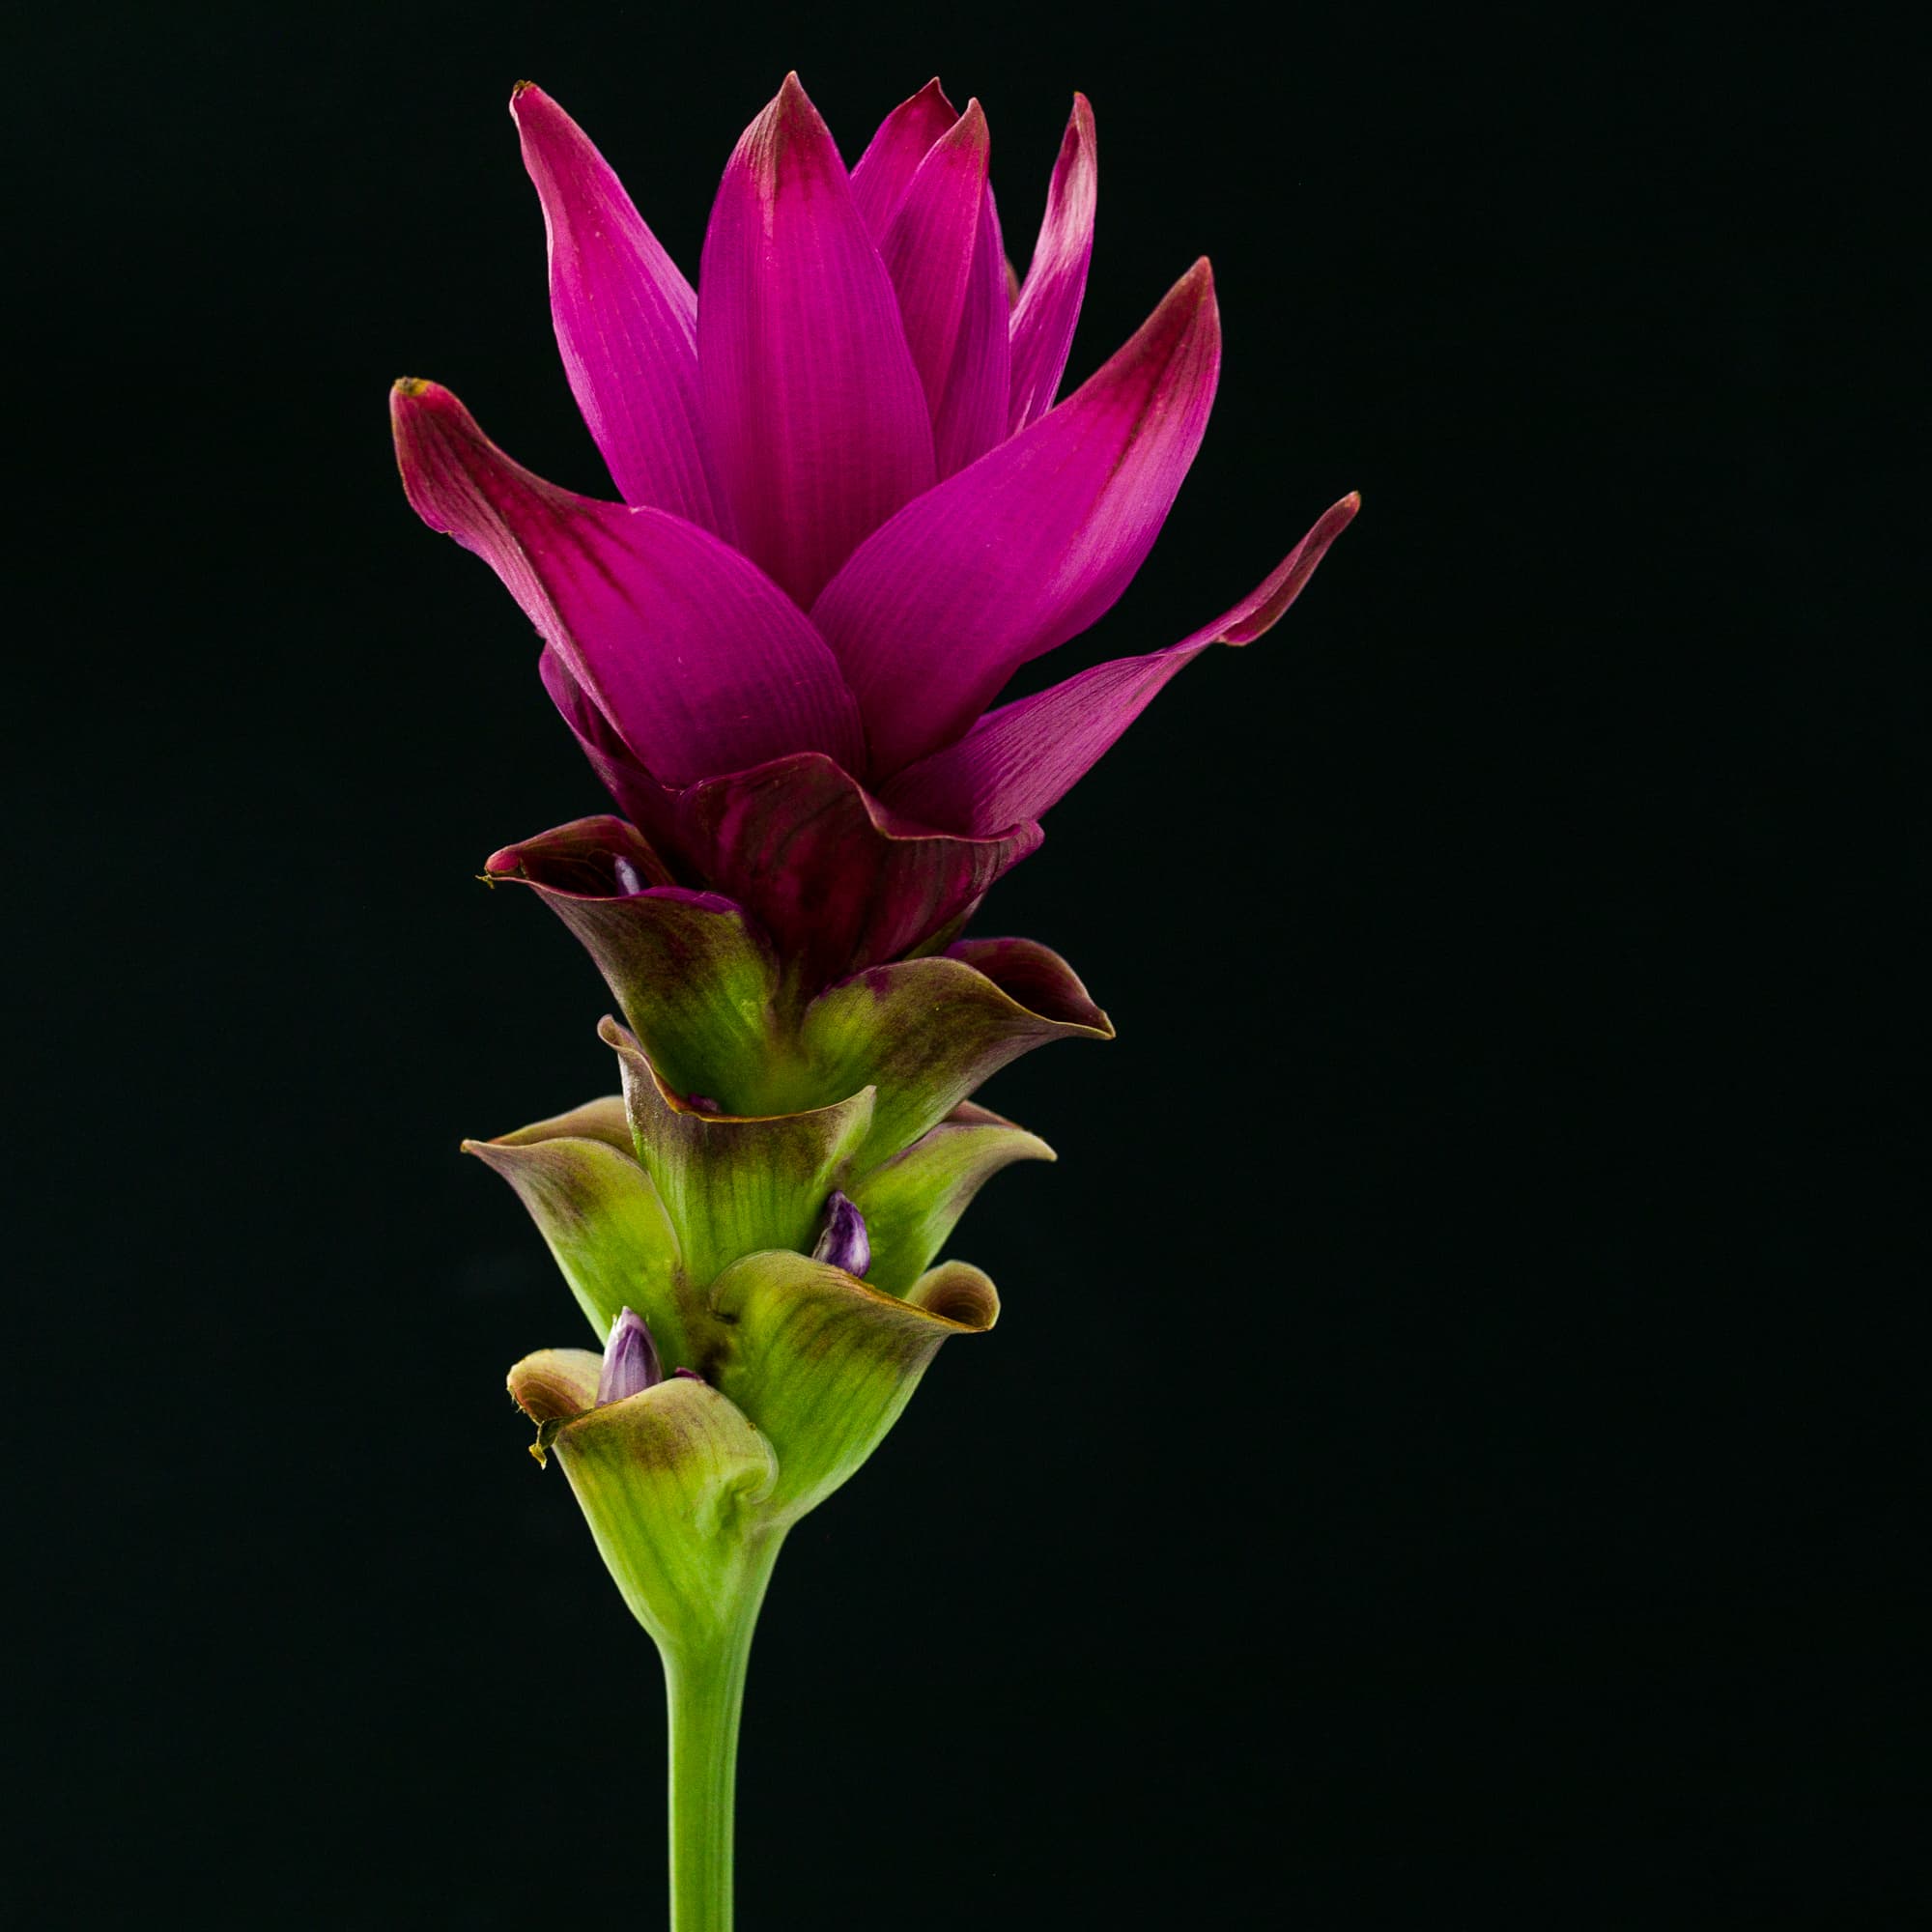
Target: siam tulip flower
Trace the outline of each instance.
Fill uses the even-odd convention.
[[[545,482],[496,448],[456,397],[429,382],[399,383],[391,404],[404,487],[418,515],[489,561],[541,634],[545,687],[630,823],[588,819],[496,856],[490,872],[584,901],[711,888],[753,914],[805,995],[875,963],[946,945],[997,876],[1038,846],[1040,817],[1090,769],[1174,674],[1213,642],[1251,642],[1282,616],[1357,505],[1344,497],[1248,597],[1174,646],[1092,668],[1034,696],[994,704],[1015,670],[1091,627],[1117,602],[1151,550],[1201,442],[1219,374],[1219,322],[1208,264],[1189,269],[1132,338],[1065,400],[1057,400],[1088,275],[1096,192],[1094,117],[1076,96],[1025,281],[1010,270],[990,185],[987,124],[977,100],[956,113],[935,81],[894,110],[850,170],[794,75],[736,146],[713,208],[695,294],[583,133],[539,88],[521,84],[510,104],[548,224],[553,316],[572,388],[622,501],[594,500]]]
[[[1066,962],[1034,941],[959,936],[989,885],[1040,842],[1039,822],[1176,672],[1214,642],[1247,643],[1281,618],[1357,505],[1338,502],[1250,596],[1175,645],[1087,669],[1034,696],[998,703],[1015,670],[1091,627],[1120,599],[1156,537],[1201,441],[1219,372],[1218,312],[1206,262],[1185,273],[1128,342],[1063,401],[1059,395],[1092,255],[1094,119],[1077,96],[1025,281],[1009,268],[990,185],[987,127],[977,100],[955,113],[935,81],[893,112],[849,172],[794,75],[738,143],[717,195],[694,294],[581,130],[535,87],[519,86],[511,104],[549,227],[552,307],[569,381],[621,500],[577,497],[516,466],[435,384],[398,383],[391,402],[402,478],[413,508],[492,564],[542,636],[542,680],[624,815],[582,818],[494,854],[486,875],[532,885],[593,956],[623,1016],[601,1023],[621,1090],[469,1149],[512,1186],[548,1244],[600,1347],[539,1350],[509,1373],[543,1463],[554,1453],[614,1581],[663,1654],[668,1705],[673,1932],[729,1932],[733,1760],[751,1634],[782,1540],[878,1448],[945,1341],[992,1328],[1000,1296],[982,1271],[941,1251],[981,1185],[1013,1163],[1054,1158],[1044,1142],[974,1101],[982,1082],[1036,1046],[1113,1032]]]

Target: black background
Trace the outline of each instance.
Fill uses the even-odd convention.
[[[611,1087],[593,971],[533,901],[473,883],[487,852],[601,803],[537,685],[528,629],[483,567],[416,525],[393,478],[384,409],[396,373],[446,381],[521,460],[581,490],[608,490],[554,355],[537,213],[503,103],[528,74],[584,123],[688,270],[728,146],[794,64],[848,152],[932,71],[989,109],[1006,226],[1023,262],[1072,88],[1095,100],[1103,163],[1099,247],[1070,377],[1090,372],[1199,252],[1215,262],[1228,344],[1216,421],[1161,544],[1124,603],[1053,669],[1170,642],[1235,600],[1348,488],[1366,509],[1281,630],[1190,669],[1071,799],[975,927],[1043,938],[1083,971],[1122,1038],[1037,1055],[988,1093],[1063,1153],[997,1180],[954,1238],[1005,1290],[998,1335],[949,1350],[875,1463],[791,1539],[758,1639],[743,1761],[740,1915],[747,1928],[1126,1924],[1889,1925],[1910,1919],[1922,1791],[1909,1699],[1925,1599],[1911,1589],[1924,1277],[1903,1241],[1925,1142],[1905,1051],[1923,995],[1904,950],[1928,884],[1916,772],[1928,680],[1905,630],[1919,440],[1906,424],[1903,54],[1834,9],[1803,29],[1709,14],[1291,8],[1257,26],[1219,10],[345,6],[295,11],[45,9],[11,82],[16,539],[12,836],[14,1600],[31,1620],[8,1665],[35,1922],[509,1926],[660,1913],[662,1730],[655,1662],[500,1388],[510,1360],[578,1335],[572,1305],[508,1191],[455,1149]]]

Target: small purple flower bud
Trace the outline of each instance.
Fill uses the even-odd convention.
[[[644,891],[644,883],[635,865],[626,857],[619,855],[613,858],[613,867],[616,882],[622,894],[626,895],[635,895]]]
[[[598,1406],[620,1401],[658,1384],[665,1378],[658,1354],[646,1322],[627,1306],[611,1327],[606,1347],[596,1398]]]
[[[812,1254],[812,1260],[829,1264],[856,1276],[863,1276],[870,1266],[871,1255],[869,1239],[864,1217],[853,1202],[841,1191],[834,1190],[828,1203],[823,1230]]]
[[[695,1111],[705,1115],[716,1116],[722,1115],[724,1111],[721,1103],[716,1098],[694,1092],[684,1096],[686,1106]]]

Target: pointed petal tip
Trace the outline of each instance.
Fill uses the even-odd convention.
[[[526,121],[533,115],[547,114],[566,119],[554,99],[539,84],[527,79],[520,79],[514,85],[507,105],[512,118],[522,128]]]
[[[951,121],[957,121],[959,114],[947,94],[939,76],[935,75],[894,110],[894,116],[903,116],[923,104],[937,108]]]
[[[808,137],[822,131],[824,139],[830,144],[831,137],[822,117],[807,92],[795,70],[787,73],[783,83],[760,119],[767,128],[780,134],[795,132]]]
[[[413,491],[412,476],[435,460],[431,452],[447,448],[452,439],[460,442],[471,440],[487,441],[470,412],[452,391],[432,380],[406,376],[393,383],[389,396],[389,413],[398,461],[404,474],[406,493]],[[412,493],[410,499],[421,516],[425,511]],[[444,529],[446,525],[427,516],[434,528]]]
[[[1361,508],[1361,494],[1351,490],[1323,512],[1304,540],[1304,547],[1320,546],[1323,550],[1350,524]]]
[[[392,419],[398,422],[440,418],[481,434],[468,409],[451,390],[431,379],[405,376],[393,383],[390,394]]]
[[[1203,340],[1210,346],[1210,352],[1218,358],[1219,316],[1214,275],[1209,258],[1204,255],[1178,280],[1145,326],[1142,334],[1156,337],[1162,332],[1157,326],[1158,319],[1166,318],[1170,327],[1178,326],[1179,333],[1176,340]]]
[[[1268,632],[1294,603],[1333,543],[1350,524],[1360,506],[1360,494],[1352,491],[1329,507],[1249,602],[1212,628],[1212,635],[1196,634],[1195,641],[1221,641],[1236,647],[1251,643]]]
[[[1165,356],[1173,355],[1180,343],[1194,339],[1202,330],[1218,345],[1218,306],[1211,262],[1204,254],[1169,289],[1131,339],[1116,355],[1110,363],[1125,363],[1151,353]]]

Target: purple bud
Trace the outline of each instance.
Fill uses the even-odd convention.
[[[645,1321],[627,1306],[611,1327],[606,1347],[596,1398],[599,1406],[625,1399],[658,1384],[664,1378],[659,1356]]]
[[[864,1217],[853,1202],[841,1191],[834,1190],[828,1203],[823,1230],[812,1254],[812,1259],[838,1267],[855,1276],[864,1276],[871,1263],[870,1243]]]
[[[619,855],[613,859],[614,875],[621,893],[626,895],[635,895],[644,891],[644,883],[636,866],[626,857]]]

